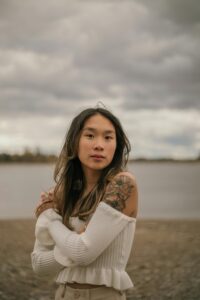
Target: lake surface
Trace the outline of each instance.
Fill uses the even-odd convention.
[[[142,163],[136,162],[129,165],[129,170],[135,174],[137,180],[139,191],[139,218],[173,219],[177,218],[186,219],[200,219],[200,163]],[[0,190],[1,194],[0,201],[0,219],[13,218],[27,218],[34,217],[34,209],[39,198],[40,193],[46,190],[53,185],[53,177],[54,165],[48,164],[4,164],[0,166]]]

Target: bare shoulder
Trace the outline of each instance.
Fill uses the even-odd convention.
[[[138,197],[136,180],[134,176],[134,175],[129,172],[121,172],[114,176],[107,186],[105,194],[104,199],[103,201],[111,206],[117,210],[118,210],[127,215],[130,216],[136,217],[137,213],[137,205]]]
[[[134,175],[131,173],[127,171],[122,171],[124,172],[120,172],[116,175],[115,176],[113,179],[122,178],[125,180],[129,181],[133,183],[136,183],[136,179]]]

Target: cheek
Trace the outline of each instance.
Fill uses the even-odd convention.
[[[83,146],[82,143],[83,145],[81,138],[78,145],[78,155],[79,157],[82,153]]]
[[[87,141],[86,141],[82,139],[80,139],[78,149],[78,155],[84,155],[85,151],[88,149],[88,145]]]
[[[110,152],[110,157],[113,157],[115,153],[116,147],[116,143],[111,145],[110,144],[109,154]]]

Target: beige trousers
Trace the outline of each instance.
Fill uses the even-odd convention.
[[[56,292],[55,296],[55,300],[126,300],[126,296],[125,292],[116,290],[116,289],[109,287],[100,287],[88,289],[80,289],[72,288],[66,285],[62,284],[60,284],[57,289]]]

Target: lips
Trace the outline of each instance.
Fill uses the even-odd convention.
[[[105,157],[101,155],[91,155],[92,158],[100,159],[104,159]]]

